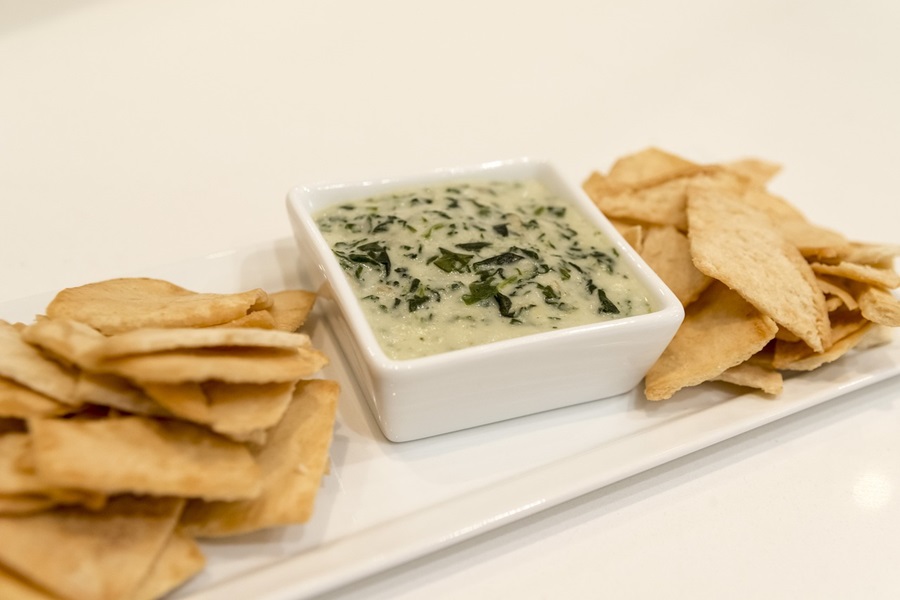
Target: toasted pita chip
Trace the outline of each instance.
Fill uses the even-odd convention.
[[[769,216],[773,225],[787,241],[797,247],[804,256],[820,247],[846,244],[848,240],[844,236],[832,230],[821,227],[808,221],[804,214],[786,200],[763,189],[751,187],[745,189],[742,197],[744,202]]]
[[[34,417],[45,417],[61,415],[71,411],[74,407],[59,402],[51,398],[4,377],[0,377],[0,417],[13,417],[23,419]]]
[[[881,268],[868,265],[844,262],[835,265],[812,263],[811,268],[816,273],[841,277],[854,281],[889,289],[900,287],[900,275],[892,268]]]
[[[143,328],[105,338],[103,342],[94,346],[90,353],[90,364],[95,366],[107,360],[126,356],[186,349],[213,348],[277,348],[290,349],[311,347],[310,339],[306,334],[250,328],[168,328],[164,329],[152,328]]]
[[[76,379],[75,374],[42,354],[35,348],[24,341],[19,330],[5,321],[0,320],[0,375],[42,394],[63,403],[74,404],[72,396]]]
[[[41,318],[22,331],[22,337],[28,343],[40,348],[45,352],[64,364],[80,368],[87,368],[91,366],[89,355],[95,348],[103,343],[106,337],[88,325],[69,319],[57,319]]]
[[[144,384],[147,394],[160,404],[179,417],[208,426],[218,433],[239,441],[255,437],[258,431],[267,429],[279,422],[290,402],[295,384],[291,382],[264,384],[229,384],[213,381],[201,383],[165,384]]]
[[[585,191],[597,207],[609,218],[625,219],[658,225],[671,225],[681,230],[687,230],[687,221],[685,211],[686,191],[691,179],[687,177],[678,178],[664,181],[658,184],[637,189],[625,188],[619,185],[611,185],[609,181],[598,173],[594,173],[582,186]]]
[[[245,447],[192,424],[176,421],[160,421],[144,417],[130,416],[114,419],[90,420],[34,420],[29,423],[34,459],[38,476],[53,486],[80,488],[111,494],[126,493],[228,500],[252,498],[259,494],[261,473]]]
[[[888,291],[877,287],[865,287],[859,294],[859,307],[862,314],[866,319],[884,326],[895,327],[900,327],[900,301]]]
[[[781,165],[774,163],[754,158],[746,158],[739,160],[726,163],[720,165],[725,169],[735,173],[750,180],[754,185],[763,187],[771,181],[781,170]]]
[[[773,367],[784,370],[791,363],[806,359],[812,356],[822,354],[812,349],[802,341],[790,342],[783,340],[778,340],[774,347],[773,362]],[[833,344],[870,323],[857,311],[842,309],[830,313],[832,333]]]
[[[146,575],[173,531],[184,504],[184,500],[167,498],[151,499],[126,497],[114,498],[103,511],[66,508],[23,516],[0,518],[0,563],[23,578],[60,597],[75,600],[106,600],[129,597]]]
[[[775,365],[779,370],[802,371],[810,371],[836,360],[860,344],[866,337],[873,323],[860,319],[857,323],[852,324],[846,332],[843,328],[835,327],[835,332],[839,336],[828,349],[823,352],[813,352],[801,342],[793,344],[779,341],[776,345]]]
[[[138,586],[137,590],[132,593],[129,600],[153,600],[161,598],[183,584],[192,577],[201,571],[205,565],[205,558],[201,550],[195,541],[177,528],[169,538],[142,582]]]
[[[900,245],[888,244],[874,244],[855,242],[849,242],[845,244],[816,248],[805,254],[809,260],[822,263],[835,264],[842,262],[856,263],[873,266],[878,265],[889,265],[893,259],[900,255]]]
[[[219,380],[231,383],[272,383],[290,381],[311,376],[327,364],[327,356],[312,348],[284,349],[256,348],[234,348],[229,350],[208,349],[178,350],[130,356],[104,361],[96,367],[101,372],[112,373],[132,379],[140,383],[177,383]]]
[[[77,400],[86,403],[113,408],[126,413],[150,416],[171,416],[171,413],[148,396],[139,388],[131,384],[128,380],[114,375],[85,372],[80,372],[76,385],[74,395]]]
[[[30,437],[27,433],[11,433],[0,437],[0,495],[9,500],[19,498],[21,506],[29,506],[31,510],[19,509],[33,513],[35,508],[43,509],[53,505],[76,504],[99,510],[106,502],[106,495],[80,490],[64,489],[53,486],[38,477],[32,465]]]
[[[748,362],[730,368],[712,379],[716,381],[720,381],[740,386],[758,389],[769,395],[776,395],[781,393],[783,389],[783,377],[778,371]]]
[[[218,294],[196,293],[169,282],[147,278],[122,278],[104,281],[66,289],[58,293],[46,310],[47,315],[53,318],[66,318],[85,323],[107,335],[144,327],[201,327],[219,324],[238,319],[251,311],[266,308],[271,304],[266,293],[261,288],[234,294]]]
[[[756,309],[739,295],[718,282],[714,282],[696,301],[687,307],[685,319],[672,341],[646,376],[645,394],[648,400],[665,400],[682,388],[697,385],[721,375],[724,371],[744,362],[764,347],[774,336],[778,328],[774,321]]]
[[[795,334],[819,352],[830,344],[829,320],[824,295],[818,287],[814,274],[795,246],[791,245],[774,229],[770,217],[741,200],[742,192],[729,182],[710,177],[696,178],[689,192],[688,211],[691,247],[694,263],[700,271],[723,282],[776,322]]]
[[[287,290],[271,294],[272,305],[267,311],[272,314],[275,324],[275,328],[282,331],[294,332],[304,324],[316,301],[316,293],[302,290]]]
[[[698,270],[693,264],[690,249],[690,243],[687,236],[671,225],[661,227],[646,227],[641,255],[647,263],[660,277],[685,306],[694,301],[713,280]]]
[[[306,522],[311,515],[316,495],[327,464],[328,450],[331,442],[339,387],[337,383],[324,380],[310,380],[299,383],[292,402],[281,422],[271,431],[267,443],[254,453],[263,473],[263,492],[254,500],[239,502],[210,502],[190,501],[182,518],[182,525],[187,532],[202,537],[216,537],[248,532],[269,527]]]
[[[633,185],[659,182],[681,176],[695,173],[699,170],[700,166],[687,160],[654,147],[650,147],[636,153],[619,158],[611,167],[608,177],[615,182]]]

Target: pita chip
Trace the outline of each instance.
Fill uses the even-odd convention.
[[[201,537],[217,537],[248,532],[269,527],[306,522],[311,516],[316,495],[327,465],[328,451],[332,437],[339,386],[336,382],[324,380],[307,380],[299,383],[290,406],[281,422],[270,431],[266,444],[253,453],[263,472],[262,494],[253,500],[237,502],[212,502],[190,501],[182,519],[182,525],[188,533]]]
[[[720,376],[723,372],[746,361],[773,339],[778,328],[775,322],[755,308],[738,294],[719,282],[714,282],[696,301],[687,307],[684,321],[666,350],[645,376],[645,394],[647,399],[653,401],[666,399],[682,388],[693,386]]]
[[[806,342],[814,350],[821,351],[830,345],[830,329],[825,298],[817,283],[813,272],[797,248],[782,237],[767,215],[742,201],[742,192],[728,182],[709,177],[696,179],[689,192],[688,210],[691,250],[695,266],[703,273],[726,284],[762,312]]]
[[[75,508],[65,508],[23,516],[0,518],[0,564],[24,579],[64,599],[77,600],[112,600],[129,597],[146,575],[170,536],[183,507],[184,500],[167,498],[151,499],[124,496],[112,500],[101,512]]]

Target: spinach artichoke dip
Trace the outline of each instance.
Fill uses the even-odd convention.
[[[330,207],[316,214],[316,222],[354,289],[377,339],[388,358],[403,360],[531,334],[651,312],[648,295],[632,274],[626,271],[613,244],[569,203],[552,194],[538,181],[475,181],[435,186],[373,197]]]

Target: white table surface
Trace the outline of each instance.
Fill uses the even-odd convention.
[[[387,175],[523,155],[551,159],[574,184],[622,154],[654,144],[702,162],[758,155],[786,165],[773,187],[817,221],[859,239],[897,243],[900,212],[900,4],[893,2],[556,1],[359,2],[164,0],[150,1],[0,0],[0,302],[290,235],[283,198],[293,184]],[[895,378],[702,451],[327,595],[331,598],[897,598],[900,589],[900,378]]]

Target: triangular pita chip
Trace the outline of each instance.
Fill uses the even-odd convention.
[[[112,500],[102,511],[68,508],[22,516],[0,518],[0,563],[23,578],[63,598],[74,600],[111,600],[129,597],[146,575],[171,534],[183,506],[184,500],[167,498],[151,499],[124,496]]]
[[[311,376],[327,364],[327,357],[317,350],[310,348],[287,349],[253,348],[234,348],[229,350],[213,349],[191,349],[167,351],[123,357],[104,361],[96,366],[98,371],[112,373],[140,382],[170,383],[199,382],[213,379],[234,383],[267,383],[291,381]]]
[[[232,500],[256,497],[260,489],[260,475],[258,467],[244,445],[233,442],[197,426],[184,422],[156,420],[144,417],[130,416],[113,419],[91,420],[66,420],[40,419],[29,422],[33,455],[38,476],[43,480],[58,487],[84,488],[109,494],[126,493]]]
[[[234,294],[215,294],[197,293],[165,281],[147,278],[119,278],[62,290],[46,308],[47,315],[54,318],[68,318],[85,323],[107,335],[144,327],[201,327],[219,324],[238,319],[253,310],[266,308],[271,304],[267,295],[261,288]]]
[[[764,347],[775,335],[778,327],[773,320],[761,313],[739,295],[718,282],[714,282],[696,301],[687,307],[684,321],[671,342],[660,358],[647,373],[645,383],[645,394],[648,400],[665,400],[682,388],[696,385],[717,377],[727,370],[744,362]]]
[[[830,345],[829,321],[824,295],[817,285],[814,274],[798,250],[780,235],[767,215],[742,201],[742,191],[732,186],[730,182],[704,176],[696,180],[691,187],[688,200],[689,235],[694,263],[700,271],[723,282],[764,313],[805,341],[810,346],[819,352]]]
[[[311,516],[314,502],[327,463],[328,451],[331,442],[339,387],[336,382],[324,380],[310,380],[299,383],[292,402],[281,422],[270,432],[266,444],[254,452],[263,473],[262,493],[254,500],[238,502],[209,502],[191,501],[186,509],[181,524],[189,533],[202,537],[216,537],[248,532],[269,527],[305,522]]]

